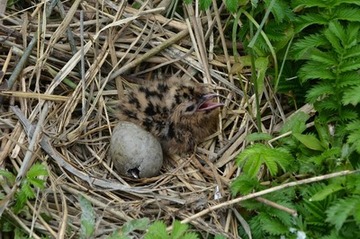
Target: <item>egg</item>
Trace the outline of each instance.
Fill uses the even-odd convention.
[[[143,178],[157,176],[159,173],[163,163],[163,152],[160,143],[153,135],[134,123],[122,121],[114,128],[110,143],[109,153],[115,168],[119,174],[130,177],[137,178]]]

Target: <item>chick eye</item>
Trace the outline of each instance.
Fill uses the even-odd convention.
[[[190,112],[194,110],[195,106],[193,105],[191,105],[187,107],[185,111],[187,112],[191,111]]]

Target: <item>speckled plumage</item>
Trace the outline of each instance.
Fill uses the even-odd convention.
[[[190,152],[194,149],[195,145],[211,134],[216,131],[218,108],[223,105],[212,100],[216,95],[211,93],[205,85],[188,81],[184,81],[178,78],[173,77],[163,81],[152,81],[140,86],[136,89],[129,91],[127,95],[120,100],[119,109],[120,113],[119,116],[120,120],[129,121],[141,126],[158,138],[162,146],[164,152],[168,154],[173,154]]]

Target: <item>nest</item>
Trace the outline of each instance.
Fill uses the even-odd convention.
[[[250,89],[245,69],[241,69],[242,74],[235,74],[231,67],[236,64],[234,58],[229,56],[228,52],[241,51],[241,44],[237,50],[226,40],[223,29],[228,16],[221,15],[225,5],[213,5],[211,11],[198,13],[194,5],[183,5],[185,18],[174,13],[169,17],[165,17],[172,8],[149,2],[130,5],[123,1],[84,1],[76,0],[72,2],[60,1],[42,2],[38,4],[23,2],[8,8],[1,18],[0,33],[1,52],[0,63],[2,67],[0,76],[1,88],[1,167],[14,173],[20,181],[35,161],[47,166],[46,189],[36,191],[36,198],[27,202],[28,214],[14,214],[11,210],[15,192],[20,183],[16,181],[14,185],[2,183],[2,191],[7,197],[3,199],[2,213],[15,222],[35,239],[42,236],[73,238],[79,235],[81,208],[78,199],[82,196],[92,203],[96,217],[95,238],[104,238],[130,220],[148,217],[151,221],[162,220],[169,226],[174,219],[189,223],[206,238],[209,234],[221,234],[229,238],[238,238],[239,214],[236,207],[224,207],[213,211],[207,209],[232,198],[229,186],[231,181],[239,172],[234,160],[244,147],[245,135],[254,129],[255,98],[252,92],[244,92],[240,89]],[[116,124],[116,101],[135,83],[130,80],[136,78],[138,84],[151,78],[165,78],[173,73],[186,80],[193,80],[211,85],[225,104],[219,116],[219,130],[199,145],[195,154],[168,158],[158,177],[135,180],[125,178],[117,174],[107,154],[112,129]],[[266,101],[271,93],[265,89],[261,97],[264,102],[261,113],[272,111],[273,116],[263,117],[264,131],[270,132],[285,118],[278,101]]]

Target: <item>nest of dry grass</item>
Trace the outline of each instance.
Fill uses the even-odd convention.
[[[161,7],[162,2],[156,3],[146,2],[136,9],[121,1],[84,1],[76,0],[72,2],[60,1],[34,4],[27,1],[7,8],[1,16],[0,34],[1,96],[1,150],[0,165],[21,178],[34,163],[41,161],[49,170],[46,189],[38,192],[35,200],[29,201],[27,205],[31,216],[14,215],[9,207],[14,199],[15,185],[2,185],[4,195],[2,211],[36,239],[43,233],[55,238],[76,238],[80,229],[80,216],[79,195],[83,196],[91,202],[96,214],[95,237],[104,238],[129,220],[147,217],[152,220],[161,219],[169,225],[173,219],[189,222],[206,237],[207,233],[222,234],[229,238],[239,238],[237,233],[240,222],[236,207],[204,211],[212,206],[231,199],[229,184],[238,172],[234,159],[244,147],[244,138],[255,126],[252,116],[243,109],[254,109],[254,96],[248,92],[243,93],[239,86],[241,80],[247,90],[246,77],[232,74],[231,67],[235,60],[226,53],[233,52],[223,34],[227,16],[221,16],[224,6],[213,6],[212,10],[199,14],[192,4],[183,7],[185,18],[175,14],[171,17],[165,17],[167,7]],[[107,155],[111,132],[116,122],[116,102],[132,84],[125,80],[129,77],[144,79],[176,74],[183,78],[211,84],[226,104],[219,117],[219,130],[199,146],[196,154],[168,159],[159,177],[138,180],[126,179],[116,173]],[[272,131],[285,115],[275,100],[275,104],[265,103],[261,112],[272,112],[271,116],[263,118],[264,131]],[[265,90],[262,96],[265,101],[270,93]],[[43,214],[49,215],[50,220],[45,220]]]

